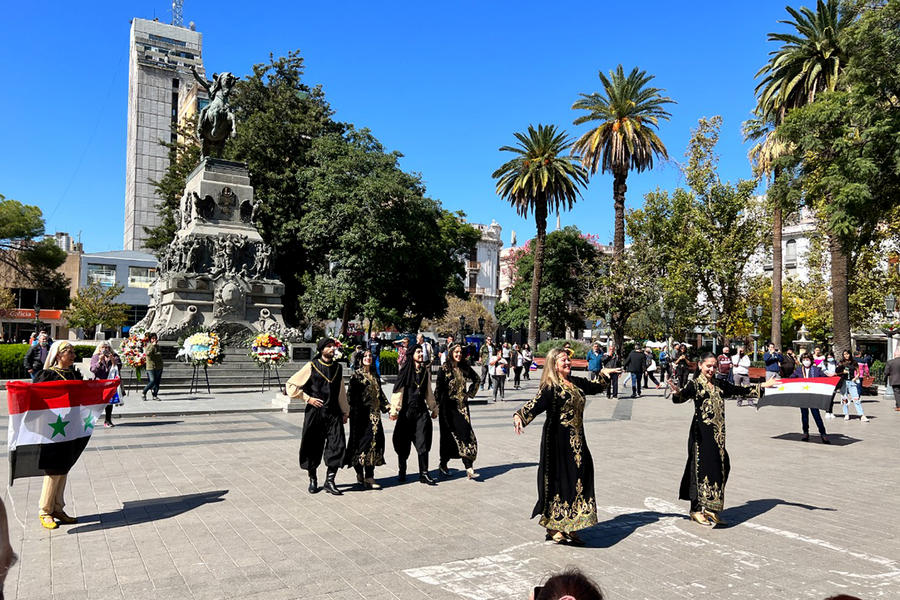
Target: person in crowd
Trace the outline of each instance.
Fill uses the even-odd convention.
[[[494,355],[490,361],[491,374],[494,380],[494,392],[493,396],[495,403],[499,392],[500,401],[504,400],[505,392],[506,373],[508,369],[508,362],[503,356],[503,350],[502,346],[498,346],[495,351]]]
[[[641,379],[644,372],[646,357],[639,347],[635,346],[626,358],[623,364],[623,369],[631,375],[631,390],[632,388],[631,398],[638,398],[642,396],[641,391]]]
[[[782,377],[789,377],[796,369],[798,362],[794,351],[792,348],[788,348],[785,352],[782,358],[780,373]]]
[[[547,414],[542,433],[537,485],[538,497],[532,516],[541,516],[540,525],[546,529],[546,538],[560,544],[584,545],[577,531],[597,524],[597,516],[594,489],[594,465],[584,432],[583,417],[586,395],[602,393],[608,386],[611,369],[602,369],[600,381],[594,382],[571,375],[571,359],[565,349],[552,349],[547,355],[537,395],[521,407],[513,416],[514,430],[518,434],[541,413]]]
[[[121,372],[122,362],[120,358],[113,350],[109,342],[104,340],[98,344],[91,358],[90,369],[96,379],[110,379],[110,372],[115,366],[115,373]],[[105,408],[105,416],[104,427],[113,427],[112,416],[113,404],[108,404]]]
[[[481,347],[479,354],[479,363],[481,367],[481,373],[480,380],[481,389],[485,389],[485,385],[489,391],[493,385],[493,379],[490,373],[490,362],[494,352],[494,347],[491,336],[487,336]]]
[[[776,378],[750,387],[738,387],[714,376],[717,370],[717,356],[711,353],[704,353],[698,364],[698,375],[681,388],[673,387],[672,401],[677,404],[692,400],[695,408],[688,439],[688,456],[680,486],[679,499],[690,501],[690,518],[700,525],[711,526],[725,524],[719,515],[724,506],[724,492],[730,469],[730,462],[725,443],[725,399],[733,397],[760,397],[764,388],[776,386],[780,381]]]
[[[801,407],[801,423],[803,432],[802,441],[809,441],[809,413],[812,412],[812,416],[819,432],[822,443],[829,444],[823,421],[820,415],[820,410],[813,408]],[[803,353],[800,358],[800,363],[790,378],[807,378],[824,377],[824,372],[813,364],[813,357],[808,353]]]
[[[737,386],[742,387],[746,387],[750,385],[749,370],[751,366],[751,358],[745,353],[744,346],[738,346],[735,354],[732,359],[732,365],[733,383]],[[743,398],[738,398],[737,405],[742,406],[744,402]],[[746,401],[752,406],[754,404],[753,400]],[[719,364],[721,367],[721,360]]]
[[[511,371],[511,351],[512,353],[510,342],[505,342],[502,346],[502,356],[506,363],[506,368],[504,369],[505,375],[505,379],[509,378]]]
[[[398,356],[397,363],[398,361],[398,368],[402,368],[406,363],[408,354],[409,344],[409,340],[406,336],[395,342],[397,350]]]
[[[678,386],[683,388],[687,383],[689,375],[689,370],[687,348],[686,344],[682,343],[677,346],[677,350],[672,360],[674,376]]]
[[[723,346],[721,354],[718,355],[717,360],[718,361],[716,377],[733,383],[732,372],[733,363],[732,362],[732,357],[729,346]]]
[[[649,389],[649,384],[648,380],[653,382],[658,390],[660,386],[660,382],[656,378],[656,373],[658,370],[658,363],[655,361],[652,349],[648,347],[644,349],[645,357],[643,379],[643,389]]]
[[[850,418],[848,405],[851,401],[854,403],[856,411],[862,422],[867,422],[870,420],[864,414],[860,398],[858,382],[859,378],[859,365],[857,361],[847,349],[842,352],[842,358],[836,369],[836,374],[841,376],[842,380],[841,385],[841,405],[845,420],[849,422]]]
[[[338,496],[344,493],[336,487],[335,477],[344,460],[346,441],[343,425],[348,421],[350,409],[342,376],[342,365],[334,359],[337,343],[333,338],[325,337],[318,341],[316,356],[288,380],[285,387],[288,396],[301,399],[306,403],[304,421],[299,452],[299,466],[309,474],[308,492],[313,494],[318,492],[317,470],[323,459],[326,465],[326,481],[323,488],[327,493]]]
[[[68,515],[64,512],[64,492],[67,478],[67,474],[48,474],[44,476],[42,490],[39,502],[39,516],[42,526],[48,529],[54,529],[58,527],[57,521],[64,524],[70,524],[78,522],[76,518]],[[42,370],[35,373],[34,383],[67,380],[82,380],[83,376],[74,366],[76,356],[74,348],[71,343],[62,340],[52,343]]]
[[[364,346],[360,345],[356,345],[353,352],[350,357],[350,369],[354,371],[360,368],[362,356],[364,351]]]
[[[531,593],[530,600],[603,600],[604,596],[598,584],[577,569],[571,568],[551,576],[540,586],[535,587]]]
[[[595,381],[599,378],[603,365],[604,354],[601,349],[600,343],[595,341],[592,345],[586,356],[588,364],[588,368],[590,375],[590,380]]]
[[[621,372],[622,362],[614,343],[610,343],[607,351],[602,362],[602,367],[609,370],[610,383],[607,387],[606,393],[608,398],[612,397],[617,398],[618,394],[619,373]]]
[[[895,411],[900,411],[900,344],[898,344],[893,353],[893,358],[886,363],[884,372],[886,380],[886,384],[891,386],[893,392],[895,403]]]
[[[812,355],[813,365],[820,368],[824,373],[823,365],[825,361],[825,355],[823,355],[820,347],[815,347]]]
[[[146,366],[148,378],[148,382],[142,392],[142,400],[147,401],[147,391],[151,392],[153,400],[159,401],[159,390],[163,368],[163,362],[158,343],[158,336],[155,332],[148,335],[149,342],[145,350],[146,356]]]
[[[667,347],[665,347],[660,350],[659,357],[659,378],[661,383],[665,383],[667,379],[671,378],[671,374],[670,355]]]
[[[392,439],[394,449],[398,456],[398,481],[406,482],[407,463],[411,448],[414,445],[418,456],[419,482],[428,485],[437,485],[428,472],[428,455],[432,446],[433,426],[431,420],[437,419],[439,409],[432,390],[430,378],[430,369],[424,365],[423,352],[416,344],[409,349],[411,358],[400,371],[390,400],[390,419],[396,422]]]
[[[524,361],[518,344],[514,344],[510,354],[510,365],[514,374],[514,390],[520,390],[522,370],[524,366]]]
[[[533,353],[528,343],[524,343],[522,348],[523,366],[524,380],[530,380],[530,375],[531,367],[533,363],[534,359]]]
[[[374,360],[374,368],[376,373],[380,376],[380,364],[381,342],[378,338],[373,337],[369,340],[368,344],[368,348],[372,355]]]
[[[833,352],[827,352],[823,361],[821,369],[826,377],[831,377],[836,375],[837,363]],[[825,413],[824,418],[827,419],[834,419],[833,408],[833,400],[832,405]]]
[[[447,359],[447,352],[450,346],[455,343],[455,337],[451,334],[446,337],[446,342],[440,351],[440,365],[446,364]]]
[[[381,414],[389,411],[389,404],[382,388],[381,380],[374,367],[374,358],[370,350],[365,350],[362,355],[359,366],[350,377],[347,387],[349,410],[349,435],[343,461],[344,466],[353,467],[356,472],[358,484],[365,490],[380,489],[374,478],[374,467],[384,465],[385,437]]]
[[[767,351],[763,354],[763,358],[765,365],[766,374],[765,375],[767,381],[780,374],[783,356],[777,349],[774,343],[769,343]]]
[[[445,476],[449,476],[448,460],[461,458],[469,479],[474,479],[478,476],[473,467],[477,454],[478,446],[471,422],[468,399],[475,397],[480,384],[480,377],[464,359],[460,345],[455,343],[448,351],[448,359],[438,372],[434,393],[438,408],[440,435],[440,455],[439,472]]]
[[[35,342],[30,346],[24,358],[24,367],[33,380],[38,372],[42,369],[50,350],[52,343],[48,334],[42,332],[35,338]]]
[[[429,366],[435,361],[435,351],[430,343],[425,338],[424,333],[417,333],[416,344],[423,349],[423,358],[425,366]]]

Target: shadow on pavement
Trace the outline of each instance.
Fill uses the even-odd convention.
[[[165,425],[174,425],[184,423],[180,420],[168,420],[166,421],[130,421],[128,422],[120,421],[115,425],[118,427],[147,427]]]
[[[514,469],[538,466],[537,462],[518,462],[513,463],[480,467],[476,464],[474,469],[479,475],[475,482],[485,481]],[[418,480],[418,471],[409,471],[405,483],[398,482],[395,469],[392,474],[385,477],[379,477],[376,471],[376,480],[384,489],[411,484],[419,485]],[[449,476],[443,476],[435,469],[431,469],[428,474],[439,483],[466,478],[466,471],[462,469],[455,469],[451,467]],[[346,487],[340,486],[343,491],[348,491]]]
[[[639,528],[657,522],[663,518],[673,517],[686,518],[685,514],[671,513],[665,513],[654,511],[642,511],[618,515],[610,520],[600,522],[593,526],[577,532],[585,541],[588,548],[610,548],[626,538]]]
[[[802,442],[802,433],[786,433],[776,436],[772,436],[772,439],[776,439],[792,441],[801,443],[818,444],[822,444],[817,433],[810,433],[809,442]],[[837,433],[826,433],[831,446],[846,446],[863,440]]]
[[[89,523],[66,530],[68,534],[76,534],[105,529],[109,529],[166,519],[179,515],[209,503],[220,502],[224,500],[223,496],[228,493],[227,489],[180,496],[125,502],[122,509],[114,512],[98,514],[82,515],[77,516],[80,523]]]
[[[751,520],[762,514],[763,514],[780,505],[801,508],[809,510],[836,511],[836,509],[815,506],[801,503],[798,503],[772,498],[762,499],[751,500],[742,505],[725,509],[721,514],[722,518],[729,524],[718,528],[729,528]]]

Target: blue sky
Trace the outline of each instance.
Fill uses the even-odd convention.
[[[228,70],[244,76],[254,64],[298,48],[306,59],[306,82],[321,83],[338,119],[370,128],[388,149],[403,152],[402,168],[421,173],[430,194],[448,209],[465,211],[471,221],[488,223],[495,218],[502,226],[505,245],[514,229],[521,244],[535,229],[495,195],[491,173],[508,158],[497,148],[514,142],[513,133],[538,123],[554,123],[574,136],[588,127],[571,125],[578,113],[569,108],[581,92],[599,91],[598,70],[637,66],[657,76],[653,83],[678,102],[659,132],[672,158],[652,171],[629,175],[627,205],[640,206],[643,194],[658,187],[671,190],[681,183],[679,167],[692,129],[701,116],[723,115],[724,122],[719,149],[721,177],[732,180],[751,176],[739,127],[754,105],[755,74],[772,48],[765,33],[783,28],[785,1],[593,3],[545,2],[396,2],[392,3],[204,2],[185,0],[184,19],[204,34],[203,56],[208,73]],[[121,249],[123,229],[129,22],[132,17],[171,19],[168,2],[137,1],[129,2],[7,2],[0,26],[0,115],[0,194],[43,208],[48,230],[80,235],[87,252]],[[574,210],[562,214],[562,225],[575,224],[606,242],[612,241],[612,176],[597,174]]]

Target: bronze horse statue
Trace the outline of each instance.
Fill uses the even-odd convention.
[[[238,78],[229,72],[213,75],[213,82],[211,86],[204,78],[199,76],[192,66],[191,71],[197,80],[208,92],[210,99],[210,103],[201,110],[197,126],[197,134],[201,141],[201,151],[202,157],[221,157],[227,139],[234,136],[236,131],[235,118],[229,104],[229,97]]]

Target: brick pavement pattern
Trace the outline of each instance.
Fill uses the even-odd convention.
[[[800,417],[797,409],[727,406],[728,448],[733,462],[723,516],[732,526],[707,530],[686,519],[687,503],[676,500],[692,407],[672,404],[654,390],[640,399],[592,397],[585,412],[587,438],[595,463],[600,524],[584,532],[587,548],[564,547],[543,541],[543,530],[529,517],[536,497],[536,469],[542,416],[518,438],[512,431],[511,414],[536,389],[534,380],[518,393],[508,389],[506,402],[472,407],[472,417],[479,443],[478,482],[467,481],[458,460],[452,477],[435,487],[396,482],[396,460],[388,440],[387,465],[375,471],[383,491],[354,491],[355,474],[345,469],[337,476],[345,496],[309,495],[297,458],[302,414],[255,413],[120,419],[118,428],[97,430],[68,480],[66,507],[80,522],[51,531],[41,528],[36,514],[41,479],[18,480],[5,496],[14,548],[21,559],[6,578],[6,599],[193,599],[526,599],[531,588],[556,570],[576,565],[600,582],[607,597],[614,600],[664,600],[680,598],[777,599],[821,599],[843,591],[864,598],[900,598],[900,537],[897,457],[900,416],[886,399],[868,397],[865,408],[871,423],[826,421],[834,445],[799,441]],[[436,476],[437,439],[431,465]],[[385,418],[388,437],[393,425]]]

